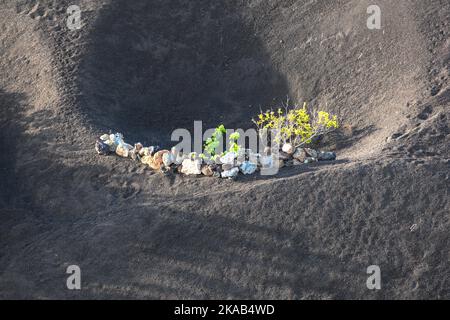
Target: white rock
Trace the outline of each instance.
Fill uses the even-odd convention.
[[[285,143],[282,147],[282,151],[290,155],[291,155],[295,152],[295,148],[289,143]]]
[[[200,175],[201,173],[201,160],[198,159],[194,160],[188,159],[184,159],[181,165],[182,166],[181,171],[181,173],[188,175]]]
[[[273,166],[273,160],[272,156],[264,156],[264,155],[259,158],[259,162],[262,167],[269,168]]]
[[[220,158],[220,162],[223,164],[229,164],[233,165],[234,163],[235,157],[236,159],[236,154],[233,152],[228,152],[228,153]]]
[[[167,152],[168,153],[164,153],[162,157],[162,160],[165,167],[168,167],[174,163],[176,159],[174,154]]]
[[[222,178],[233,178],[237,176],[239,172],[239,168],[235,167],[232,168],[232,169],[224,171],[221,174]]]

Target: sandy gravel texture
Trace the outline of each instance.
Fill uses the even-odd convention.
[[[0,148],[0,298],[67,299],[403,299],[450,299],[450,187],[449,119],[450,3],[445,0],[421,0],[377,1],[382,13],[382,30],[368,30],[366,9],[373,1],[339,0],[236,0],[230,1],[184,0],[168,1],[8,0],[0,3]],[[304,101],[339,115],[346,127],[324,140],[321,147],[337,151],[338,161],[283,169],[274,177],[241,177],[235,181],[157,173],[126,159],[97,156],[92,145],[98,135],[109,130],[122,132],[128,140],[171,147],[170,134],[174,128],[192,128],[194,120],[203,120],[204,130],[222,123],[231,128],[251,128],[251,118],[262,108],[278,105],[288,97],[298,105]],[[66,8],[74,3],[82,7],[82,28],[73,32],[66,27]],[[82,271],[82,291],[66,289],[66,267],[78,264]],[[366,267],[379,264],[382,276],[382,290],[371,291],[366,288]]]

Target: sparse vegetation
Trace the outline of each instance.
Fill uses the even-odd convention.
[[[287,104],[283,109],[279,107],[276,111],[270,110],[265,112],[261,112],[256,120],[251,119],[256,125],[260,136],[266,137],[271,130],[273,142],[280,144],[290,143],[295,147],[300,147],[311,142],[315,137],[329,133],[339,127],[338,119],[336,115],[330,115],[328,112],[322,111],[312,114],[308,112],[306,102],[302,108],[295,107],[291,109]]]
[[[238,141],[240,137],[240,134],[237,132],[235,132],[231,134],[229,138],[230,144],[228,152],[233,152],[237,155],[240,149],[240,146],[238,145]]]
[[[208,154],[209,154],[212,159],[216,158],[218,156],[217,151],[219,150],[217,150],[220,145],[220,140],[222,137],[226,132],[226,130],[223,124],[217,127],[211,137],[207,139],[204,145],[204,151]]]

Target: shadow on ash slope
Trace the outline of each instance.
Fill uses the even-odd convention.
[[[2,148],[9,151],[1,156],[0,297],[83,298],[431,298],[449,298],[449,172],[448,81],[450,5],[445,1],[381,1],[383,30],[371,31],[366,26],[368,1],[228,1],[135,1],[131,7],[126,1],[79,1],[85,10],[85,27],[74,33],[64,28],[65,1],[55,6],[53,1],[24,1],[2,8],[1,66]],[[204,120],[204,129],[222,123],[229,127],[247,128],[260,107],[273,106],[288,96],[298,104],[305,100],[337,114],[354,128],[352,136],[335,136],[329,142],[343,159],[333,164],[284,169],[274,178],[249,177],[237,181],[165,175],[151,172],[127,160],[96,156],[91,143],[98,133],[111,129],[123,132],[131,140],[169,145],[170,134],[174,128],[191,127],[194,120]],[[81,266],[83,290],[75,292],[65,289],[65,268],[72,263]],[[382,291],[369,291],[366,287],[366,267],[376,263],[382,270]]]

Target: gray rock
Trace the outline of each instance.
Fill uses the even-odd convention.
[[[307,157],[304,161],[305,164],[317,162],[317,158],[311,157]]]
[[[285,161],[285,165],[286,167],[290,167],[293,166],[293,162],[297,160],[291,159],[287,161]]]
[[[233,164],[223,164],[222,166],[222,170],[225,171],[232,169],[234,166]]]
[[[237,176],[239,172],[239,168],[235,167],[231,168],[233,169],[223,171],[221,174],[222,178],[233,178],[237,177]]]
[[[318,157],[318,152],[316,150],[309,148],[304,148],[304,150],[309,157],[316,158]]]
[[[297,148],[297,149],[293,155],[293,158],[303,163],[308,156],[304,149],[302,148]]]
[[[106,155],[110,153],[109,145],[106,144],[103,140],[99,139],[96,141],[95,148],[96,150],[99,155]]]
[[[320,161],[331,161],[336,159],[336,153],[334,152],[325,152],[321,151],[320,153],[319,151],[318,158],[316,158]]]

